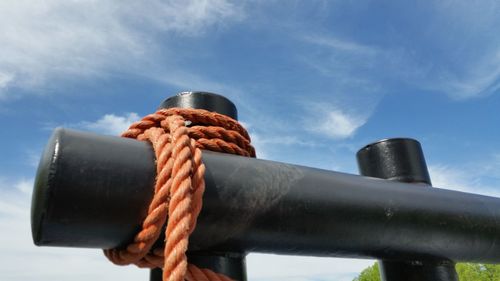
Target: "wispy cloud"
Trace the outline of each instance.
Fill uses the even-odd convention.
[[[493,155],[492,157],[483,162],[473,163],[467,163],[463,165],[435,164],[429,165],[429,172],[432,180],[433,186],[443,188],[478,194],[500,197],[500,157],[497,155]]]
[[[400,18],[384,14],[370,14],[372,18],[387,17],[381,24],[366,29],[366,32],[381,34],[376,39],[367,34],[354,34],[350,36],[340,36],[333,30],[329,33],[315,33],[299,37],[301,41],[310,44],[311,48],[301,58],[302,62],[316,70],[321,74],[330,77],[336,81],[354,84],[360,81],[370,87],[377,86],[383,92],[400,90],[402,85],[407,85],[415,90],[437,92],[446,95],[455,100],[465,100],[489,95],[500,92],[500,37],[498,33],[500,5],[492,0],[479,3],[459,2],[439,2],[405,7],[395,6],[408,16],[403,23]],[[352,17],[362,18],[366,16],[363,11],[350,11]],[[412,24],[418,24],[419,30],[409,31]],[[422,21],[421,15],[427,15],[426,19]],[[416,9],[408,12],[404,9]],[[366,42],[358,41],[362,37]]]
[[[381,59],[384,55],[384,51],[374,46],[367,45],[354,41],[334,36],[330,34],[310,34],[298,38],[300,41],[309,45],[307,52],[298,56],[298,60],[327,77],[334,80],[336,84],[339,84],[350,89],[358,93],[367,91],[372,93],[378,86],[375,77],[377,73],[366,73],[377,67]]]
[[[106,114],[95,122],[84,121],[71,127],[81,128],[82,129],[92,131],[98,133],[112,135],[119,135],[123,132],[134,122],[140,119],[139,115],[136,113],[127,113],[122,116],[113,114]]]
[[[268,150],[273,150],[277,147],[289,146],[298,147],[315,147],[319,145],[319,144],[312,140],[304,140],[299,138],[295,136],[288,135],[277,135],[273,133],[272,135],[263,135],[257,132],[250,130],[249,134],[250,134],[252,142],[257,154],[257,157],[261,159],[272,159],[272,157]]]
[[[14,180],[10,180],[5,177],[1,176],[0,179],[0,190],[4,195],[0,201],[0,218],[4,217],[13,216],[19,216],[25,214],[29,209],[29,205],[26,204],[26,199],[31,195],[31,191],[33,186],[33,179],[25,178],[18,179]]]
[[[439,90],[446,93],[451,97],[458,100],[465,100],[471,98],[490,95],[499,92],[500,88],[500,48],[497,55],[489,56],[482,61],[471,66],[471,68],[464,74],[455,73],[450,71],[445,72],[440,75],[440,79],[434,84],[428,86],[432,89]]]
[[[134,280],[147,280],[148,271],[138,269],[134,267],[117,267],[108,262],[99,250],[95,249],[89,250],[47,247],[39,248],[34,245],[31,237],[30,218],[30,200],[33,183],[33,179],[8,179],[0,176],[0,189],[2,193],[0,200],[0,228],[6,231],[2,231],[2,254],[0,258],[0,279],[16,281],[39,280],[43,281],[66,280],[103,280],[107,279]]]
[[[0,90],[7,87],[7,86],[13,79],[14,78],[12,74],[6,73],[4,73],[0,72]]]
[[[177,57],[171,54],[167,44],[179,36],[200,36],[215,26],[222,26],[243,16],[241,9],[225,0],[185,1],[150,1],[146,4],[132,1],[119,2],[113,1],[64,1],[56,0],[37,2],[12,0],[0,2],[0,44],[2,48],[0,59],[0,98],[9,96],[11,87],[29,88],[46,84],[47,80],[56,80],[106,76],[126,72],[139,75],[147,75],[144,70],[167,72],[163,66],[167,61],[174,65]]]
[[[309,138],[308,139],[298,136],[289,130],[290,128],[271,125],[267,124],[257,127],[253,123],[246,121],[239,121],[248,131],[251,138],[251,142],[255,149],[258,158],[263,159],[276,160],[277,155],[272,155],[271,151],[283,151],[283,148],[288,147],[304,148],[305,147],[312,148],[321,145],[313,139]]]
[[[178,87],[184,91],[201,91],[199,90],[218,93],[224,93],[224,95],[242,107],[244,106],[248,107],[247,102],[243,102],[242,100],[247,100],[244,96],[244,92],[237,87],[216,81],[214,81],[208,78],[193,72],[186,71],[180,68],[178,68],[171,72],[167,75],[161,70],[154,73],[150,73],[149,79],[150,78],[163,83]]]
[[[40,160],[41,152],[40,150],[32,149],[26,149],[25,153],[26,157],[26,163],[29,167],[34,168],[36,168],[38,165]]]
[[[500,84],[500,37],[497,32],[500,21],[498,17],[500,10],[500,4],[495,1],[484,1],[479,3],[461,2],[434,2],[431,6],[435,16],[431,17],[427,23],[428,27],[433,28],[434,32],[428,43],[431,47],[438,46],[437,51],[447,49],[448,51],[439,53],[443,58],[436,58],[440,65],[433,68],[428,74],[428,83],[436,89],[443,91],[451,97],[460,100],[489,95],[499,92]]]
[[[355,42],[330,36],[321,36],[317,34],[315,35],[308,35],[303,37],[303,40],[310,43],[320,46],[336,50],[355,54],[360,55],[366,55],[368,56],[375,55],[379,52],[377,48]]]
[[[319,104],[311,104],[306,102],[305,110],[309,116],[305,118],[304,126],[309,131],[337,140],[350,138],[355,135],[356,131],[365,124],[381,99],[386,93],[385,88],[381,84],[384,79],[380,79],[379,72],[375,71],[379,64],[384,51],[376,46],[367,45],[356,41],[338,37],[330,34],[320,34],[316,33],[298,37],[302,42],[308,44],[308,51],[298,56],[298,60],[323,76],[317,83],[327,83],[329,89],[324,98],[325,103]]]
[[[471,192],[475,191],[473,187],[479,185],[479,179],[476,177],[462,171],[448,165],[439,164],[435,165],[429,165],[429,171],[434,186],[443,188],[447,188],[455,190],[467,192]]]
[[[105,114],[94,121],[82,121],[75,123],[59,123],[51,122],[45,123],[42,127],[43,130],[53,131],[56,128],[63,127],[94,132],[99,134],[112,135],[117,136],[124,132],[133,122],[140,120],[140,116],[134,112],[130,112],[119,115],[113,113]],[[39,159],[39,151],[29,150],[27,151],[28,163],[32,166],[37,166]]]
[[[89,131],[100,134],[117,136],[124,132],[133,123],[140,120],[140,116],[134,112],[130,112],[119,115],[112,113],[105,114],[101,117],[94,121],[82,121],[75,123],[65,123],[63,124],[50,122],[46,123],[42,126],[42,130],[52,131],[56,128],[60,127],[71,128],[81,130]],[[40,158],[40,151],[27,150],[26,152],[28,156],[28,165],[36,167]]]
[[[307,108],[308,114],[303,123],[306,130],[337,140],[353,137],[357,130],[367,122],[369,115],[369,113],[362,114],[351,110],[342,109],[335,105],[321,104],[310,104]]]
[[[14,188],[23,193],[29,195],[31,195],[34,183],[34,179],[21,179],[14,184]]]
[[[0,189],[10,191],[8,190],[12,190],[15,192],[20,192],[27,195],[31,195],[31,191],[33,186],[34,180],[31,178],[21,178],[14,180],[10,180],[4,176],[0,176]]]

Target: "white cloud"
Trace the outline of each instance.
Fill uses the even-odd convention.
[[[42,151],[40,150],[31,149],[27,149],[26,152],[26,157],[27,159],[26,164],[30,165],[29,166],[34,168],[38,167]]]
[[[377,48],[366,45],[361,44],[356,42],[329,36],[329,37],[325,36],[313,35],[308,35],[303,37],[303,40],[307,42],[312,43],[316,45],[340,51],[348,52],[353,53],[359,55],[376,55],[378,51]]]
[[[80,249],[45,247],[36,247],[32,242],[30,223],[30,201],[33,179],[23,179],[10,181],[0,178],[0,189],[2,193],[0,200],[0,227],[3,231],[1,237],[2,241],[0,261],[0,280],[20,281],[37,280],[44,281],[83,280],[127,280],[131,281],[142,280],[147,280],[148,272],[134,267],[121,267],[115,266],[108,262],[99,249]]]
[[[7,86],[13,79],[14,78],[12,74],[6,73],[4,73],[0,72],[0,91],[2,88],[6,88]]]
[[[340,110],[336,109],[332,109],[327,115],[323,123],[318,126],[318,130],[323,133],[335,139],[340,139],[350,137],[353,135],[358,128],[365,124],[366,120],[357,116],[348,115],[348,114]]]
[[[242,16],[238,8],[231,3],[225,0],[213,0],[181,1],[176,0],[172,1],[155,2],[146,12],[144,18],[152,22],[153,25],[165,30],[170,30],[190,35],[194,35],[207,29],[210,25],[223,23],[224,19],[236,17],[238,18]],[[135,7],[138,5],[143,6],[143,4],[136,4]],[[153,12],[150,14],[147,12]]]
[[[417,69],[413,77],[409,76],[408,79],[413,79],[414,84],[424,89],[428,89],[444,93],[454,100],[465,100],[497,93],[500,88],[500,48],[495,52],[486,52],[487,55],[477,58],[474,62],[463,62],[461,66],[449,67],[423,66],[409,58],[403,58],[407,65]]]
[[[15,183],[14,186],[15,188],[25,194],[30,195],[31,195],[34,184],[34,180],[32,179],[21,179],[21,180]]]
[[[273,125],[269,125],[269,121],[262,126],[258,127],[247,121],[239,121],[243,127],[247,129],[251,138],[251,145],[255,148],[258,159],[265,159],[272,160],[273,158],[270,152],[271,150],[276,151],[277,147],[281,151],[283,151],[283,146],[298,147],[315,147],[320,144],[314,141],[315,140],[301,138],[288,131],[286,127],[275,127]],[[279,131],[275,131],[278,128],[282,129]]]
[[[337,140],[349,138],[353,136],[359,128],[365,124],[369,116],[367,114],[363,115],[355,112],[350,112],[341,109],[336,106],[323,104],[321,105],[311,105],[306,109],[309,109],[309,115],[304,122],[304,128],[309,131],[321,134],[330,138]]]
[[[458,167],[441,164],[437,164],[429,165],[429,171],[433,185],[436,187],[455,190],[465,192],[491,196],[500,197],[500,191],[496,185],[500,184],[500,178],[499,174],[500,162],[496,163],[492,162],[490,164],[484,163],[473,165]],[[488,173],[499,178],[494,179],[495,185],[488,184],[485,179],[488,175]],[[492,167],[497,167],[492,171]]]
[[[269,147],[275,148],[278,146],[280,147],[285,146],[308,147],[314,147],[318,145],[318,144],[311,140],[304,140],[299,138],[295,136],[279,135],[275,135],[275,132],[271,132],[273,135],[263,135],[254,131],[250,131],[249,133],[251,137],[252,143],[256,151],[257,157],[261,159],[267,159],[271,160],[272,158],[269,152]]]
[[[385,54],[384,50],[378,48],[345,39],[341,39],[335,36],[322,34],[313,34],[299,37],[299,40],[310,45],[306,53],[298,57],[298,60],[323,75],[334,81],[336,86],[342,85],[347,87],[351,91],[359,93],[360,91],[368,93],[373,93],[378,88],[376,79],[373,78],[380,73],[372,71],[376,68],[380,68],[381,59]],[[370,75],[366,75],[366,71],[370,71]]]
[[[147,72],[164,72],[168,69],[162,66],[175,63],[176,56],[171,54],[167,44],[177,36],[198,36],[214,26],[219,26],[242,17],[241,10],[226,0],[183,1],[177,0],[165,1],[153,0],[146,3],[131,1],[69,1],[55,0],[41,1],[7,0],[0,2],[0,44],[2,51],[0,58],[0,97],[8,97],[10,92],[6,89],[12,86],[19,87],[30,87],[39,86],[50,80],[92,77],[101,77],[118,72],[126,72],[147,76],[162,76],[156,73],[151,74]]]
[[[22,178],[14,181],[8,180],[4,177],[0,177],[0,190],[4,195],[2,200],[0,200],[0,215],[10,215],[15,216],[26,213],[25,206],[25,199],[30,197],[33,188],[34,180],[31,178]]]
[[[382,34],[375,39],[365,34],[339,38],[335,33],[315,33],[299,37],[302,42],[308,43],[312,46],[300,59],[303,63],[338,83],[351,84],[353,90],[364,84],[371,88],[375,86],[382,88],[382,92],[401,91],[401,85],[409,85],[412,89],[438,92],[446,95],[455,100],[463,100],[490,95],[500,91],[500,38],[498,31],[500,6],[497,2],[487,1],[479,3],[459,2],[451,4],[443,1],[419,6],[425,9],[428,16],[423,22],[420,16],[408,17],[402,25],[399,19],[387,15],[387,23],[369,28],[369,32]],[[364,11],[350,12],[352,17],[364,18]],[[409,30],[407,23],[418,24],[419,30]],[[368,39],[369,45],[361,42],[359,38]],[[418,15],[418,11],[412,14]]]
[[[477,179],[472,178],[464,172],[446,165],[440,164],[435,165],[429,165],[429,172],[434,187],[447,188],[460,191],[467,192],[472,192],[472,186],[477,185]]]
[[[4,177],[0,177],[0,190],[2,191],[3,195],[0,201],[0,219],[7,217],[18,217],[27,214],[27,210],[29,210],[28,199],[31,193],[32,185],[30,186],[28,185],[34,181],[27,179],[22,179],[14,181],[8,180]],[[1,229],[7,229],[6,227]]]
[[[249,271],[248,274],[249,280],[292,280],[297,281],[314,280],[351,281],[364,269],[373,264],[374,260],[356,259],[326,258],[295,256],[284,256],[264,254],[250,254],[247,258],[247,263]]]
[[[317,82],[324,86],[320,90],[328,89],[328,95],[324,94],[323,98],[327,104],[321,105],[310,105],[306,108],[315,118],[306,118],[306,127],[310,127],[309,131],[320,133],[333,139],[344,139],[352,137],[359,128],[364,125],[380,100],[386,93],[385,86],[381,85],[380,75],[384,71],[380,71],[381,59],[385,53],[383,49],[345,38],[340,38],[330,34],[315,34],[298,37],[301,42],[308,44],[307,51],[297,56],[297,60],[323,76]]]
[[[439,44],[441,49],[447,49],[450,51],[443,54],[442,67],[435,66],[436,70],[429,73],[430,82],[434,88],[443,91],[453,98],[461,100],[498,93],[500,86],[500,37],[498,33],[500,5],[495,1],[484,1],[479,3],[461,2],[456,2],[452,4],[443,2],[434,2],[431,6],[437,16],[430,21],[432,28],[435,28],[435,36],[431,37],[429,45]]]
[[[215,81],[213,81],[204,77],[191,72],[186,72],[179,68],[178,68],[167,75],[161,74],[163,73],[152,74],[150,78],[154,79],[160,82],[181,88],[184,91],[205,91],[217,93],[224,93],[224,95],[243,107],[248,107],[245,102],[241,101],[244,97],[244,93],[239,88]]]
[[[429,17],[422,29],[434,31],[428,37],[424,37],[425,43],[424,48],[420,47],[407,46],[405,57],[401,62],[399,71],[402,72],[414,68],[420,69],[420,75],[408,78],[413,80],[416,86],[441,92],[456,100],[463,100],[498,93],[500,85],[500,38],[498,32],[500,6],[498,2],[492,1],[485,1],[480,3],[456,2],[452,4],[443,2],[434,2],[430,6],[434,15]],[[435,50],[437,54],[427,53],[426,50]]]
[[[99,133],[111,135],[119,135],[123,132],[134,122],[140,119],[139,115],[136,113],[128,113],[123,116],[116,115],[112,114],[107,114],[102,117],[94,122],[83,122],[75,126],[77,127]]]

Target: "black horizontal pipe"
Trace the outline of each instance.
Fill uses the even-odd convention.
[[[204,204],[196,229],[190,238],[190,251],[207,251],[225,253],[264,252],[318,256],[335,256],[383,259],[387,260],[430,259],[500,263],[500,199],[491,197],[434,188],[415,188],[408,184],[281,163],[204,151],[203,158],[206,165]],[[43,155],[36,180],[32,206],[32,229],[34,242],[38,245],[107,248],[123,245],[133,237],[146,213],[148,203],[152,196],[153,180],[155,176],[154,158],[150,145],[145,142],[62,129],[56,129]]]

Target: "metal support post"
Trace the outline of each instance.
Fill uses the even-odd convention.
[[[213,93],[201,92],[182,92],[175,96],[169,98],[162,102],[159,108],[174,108],[172,107],[202,109],[226,115],[236,120],[238,119],[236,106],[231,101],[224,97]],[[207,268],[230,277],[234,280],[246,281],[245,253],[219,253],[202,251],[200,252],[187,252],[189,262],[196,265],[201,268]],[[153,269],[150,274],[150,281],[162,281],[162,273],[161,269]]]
[[[361,175],[403,182],[412,183],[415,185],[405,185],[405,187],[417,189],[432,187],[423,152],[420,144],[417,140],[402,138],[382,140],[368,145],[361,149],[357,154],[357,159]],[[434,257],[430,256],[423,260],[408,259],[404,260],[380,260],[379,264],[382,280],[387,281],[399,281],[403,280],[412,281],[458,281],[455,265],[453,261],[437,256]],[[397,212],[388,208],[386,224],[389,225],[395,223],[396,219],[392,213],[396,214]],[[447,204],[446,200],[441,204]]]

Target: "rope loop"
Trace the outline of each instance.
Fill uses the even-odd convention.
[[[150,142],[155,153],[157,173],[153,198],[148,208],[148,213],[142,224],[141,230],[136,234],[132,242],[124,248],[105,249],[104,254],[113,263],[119,265],[134,264],[142,268],[163,268],[163,281],[179,281],[183,280],[194,281],[227,281],[231,279],[224,275],[216,273],[208,269],[201,269],[187,262],[186,252],[188,248],[189,235],[194,231],[197,219],[202,207],[202,199],[205,188],[204,176],[205,172],[205,167],[202,161],[202,149],[251,157],[255,157],[255,150],[252,145],[248,132],[236,120],[221,114],[200,109],[171,108],[159,110],[155,113],[145,116],[139,121],[134,123],[121,136]],[[160,238],[162,227],[167,223],[165,233],[166,240],[164,248],[153,248],[153,244]]]

